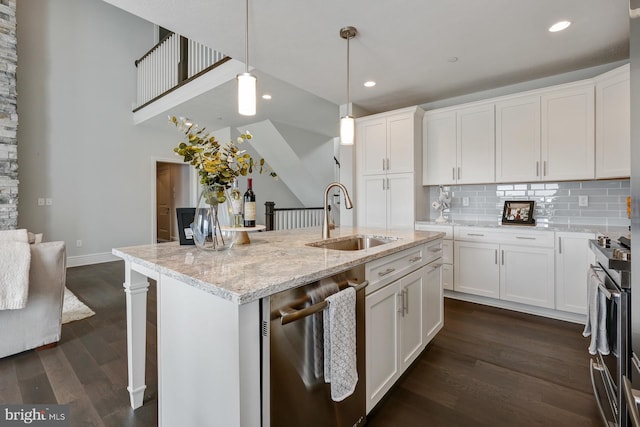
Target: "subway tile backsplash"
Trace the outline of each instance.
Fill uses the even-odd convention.
[[[630,180],[604,180],[561,182],[470,185],[444,186],[445,191],[449,191],[452,197],[451,207],[443,213],[450,221],[500,221],[505,200],[535,200],[535,220],[539,224],[591,225],[614,226],[627,226],[631,223],[627,216],[626,199],[630,194]],[[430,204],[437,199],[439,194],[439,186],[428,186],[429,210],[427,217],[433,220],[438,217],[438,212]],[[588,206],[579,206],[579,196],[588,196]],[[463,206],[463,198],[468,198],[469,206]]]

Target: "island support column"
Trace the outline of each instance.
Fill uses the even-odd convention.
[[[128,385],[127,389],[130,394],[130,400],[131,406],[135,409],[143,405],[144,392],[146,388],[145,379],[146,333],[147,294],[149,286],[148,280],[146,276],[133,270],[130,261],[125,261],[125,281],[123,284],[126,296],[127,336],[128,368]]]

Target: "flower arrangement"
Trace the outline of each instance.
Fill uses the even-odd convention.
[[[186,118],[182,117],[169,116],[169,122],[183,132],[186,138],[186,142],[182,142],[173,150],[176,154],[182,156],[185,163],[189,163],[197,169],[201,185],[217,188],[217,203],[223,203],[226,199],[225,190],[230,188],[237,177],[252,173],[256,163],[246,151],[239,148],[241,143],[253,137],[248,131],[237,138],[237,142],[232,140],[223,146],[204,128],[199,128],[197,124],[190,123]],[[265,166],[264,158],[259,160],[258,164],[260,173],[266,172],[277,180],[277,174]]]

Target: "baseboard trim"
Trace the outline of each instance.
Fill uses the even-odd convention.
[[[550,309],[511,302],[475,295],[447,290],[444,290],[444,296],[449,298],[486,305],[525,313],[584,325],[586,321],[586,315],[579,314]]]
[[[100,253],[67,257],[67,267],[73,267],[96,264],[117,261],[122,258],[117,257],[108,251],[107,253]]]

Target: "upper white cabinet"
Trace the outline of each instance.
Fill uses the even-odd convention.
[[[590,81],[580,83],[567,85],[523,96],[507,97],[496,103],[496,182],[504,182],[594,179],[594,84]]]
[[[416,109],[412,108],[408,111],[379,115],[372,118],[366,118],[357,119],[356,143],[359,147],[361,169],[359,173],[366,175],[388,173],[414,173],[415,113]]]
[[[628,64],[604,74],[595,79],[596,101],[596,178],[614,178],[630,176],[630,68]]]
[[[423,185],[460,184],[495,181],[495,134],[494,103],[488,103],[458,109],[439,111],[425,114],[423,121]]]
[[[531,96],[520,96],[497,102],[495,106],[496,122],[496,182],[514,182],[536,180],[540,180],[540,159],[541,155],[540,136],[540,97],[536,95]]]
[[[595,142],[594,133],[594,86],[592,82],[555,90],[542,94],[541,102],[542,180],[566,180],[591,179],[595,178],[594,161]]]
[[[382,227],[413,228],[415,220],[415,200],[416,176],[414,172],[419,164],[421,143],[421,120],[423,112],[419,107],[413,107],[356,119],[357,186],[356,197],[357,222],[359,226]]]

